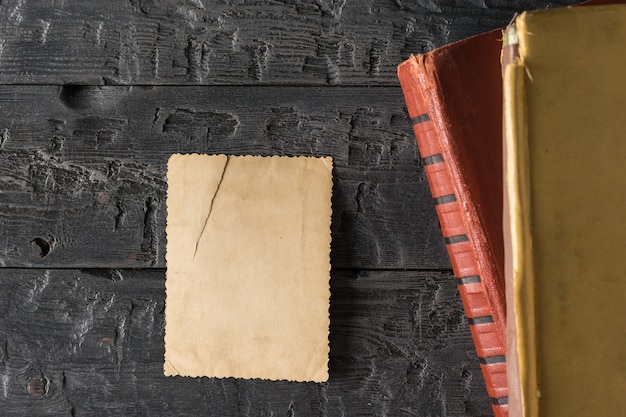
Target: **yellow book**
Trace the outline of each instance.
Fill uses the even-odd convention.
[[[518,58],[504,69],[504,104],[505,128],[504,143],[506,216],[505,232],[509,293],[507,335],[510,416],[626,416],[626,204],[626,5],[611,5],[536,11],[522,14],[515,20],[513,37],[517,36]]]

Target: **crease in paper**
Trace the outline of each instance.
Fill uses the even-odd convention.
[[[212,212],[215,199],[218,193],[224,178],[228,164],[229,160],[229,156],[227,155],[223,166],[221,175],[214,192],[210,202],[209,207],[208,213],[204,222],[204,224],[196,241],[194,252],[194,260],[197,254],[198,246],[199,242],[203,235],[207,225]]]
[[[274,157],[176,154],[168,162],[166,319],[164,373],[169,375],[250,378],[320,382],[328,379],[330,231],[332,180],[332,158]]]

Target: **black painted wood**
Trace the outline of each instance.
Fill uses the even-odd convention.
[[[517,10],[569,4],[575,1],[441,0],[187,0],[45,1],[5,0],[0,3],[0,416],[384,416],[488,416],[491,410],[448,260],[396,77],[396,66],[410,55],[505,25]],[[335,160],[332,227],[331,278],[330,380],[323,384],[226,379],[167,377],[162,376],[163,338],[166,160],[174,152],[299,155],[331,155]]]
[[[0,131],[5,132],[0,152],[0,218],[6,231],[0,238],[0,256],[5,266],[52,267],[164,267],[166,167],[168,157],[175,152],[300,155],[331,155],[334,159],[333,223],[332,265],[337,268],[450,268],[400,90],[396,88],[200,87],[89,87],[19,86],[0,88]],[[49,252],[43,257],[37,238],[50,244]]]
[[[334,271],[331,278],[330,380],[324,384],[225,379],[169,377],[162,376],[165,281],[164,270],[76,269],[1,269],[0,275],[0,404],[3,415],[52,415],[99,416],[108,415],[171,416],[186,415],[245,416],[340,416],[347,415],[370,416],[423,415],[426,410],[439,415],[474,416],[489,415],[490,409],[468,330],[453,278],[449,273],[353,271]],[[39,382],[43,396],[35,398],[26,389],[31,380]]]
[[[0,83],[69,84],[280,84],[396,84],[396,65],[413,53],[421,53],[438,46],[505,25],[516,11],[555,5],[571,4],[575,1],[443,0],[323,0],[313,1],[291,0],[223,1],[191,0],[66,1],[60,0],[28,3],[24,0],[6,0],[0,7]]]

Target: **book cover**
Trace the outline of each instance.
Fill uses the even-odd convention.
[[[510,341],[509,365],[514,365],[510,373],[510,390],[520,389],[510,396],[510,415],[515,416],[589,416],[622,415],[626,409],[626,398],[623,394],[626,383],[626,256],[626,224],[622,218],[626,208],[626,148],[625,133],[626,84],[624,80],[626,32],[626,5],[613,5],[579,8],[566,8],[525,13],[516,18],[514,35],[518,43],[518,59],[505,67],[504,81],[506,193],[508,214],[506,249],[510,256],[506,266],[507,282],[512,282],[512,301],[508,314],[514,321],[516,331]]]
[[[426,54],[412,57],[399,66],[398,74],[405,97],[408,111],[414,125],[415,134],[460,293],[495,415],[499,417],[507,416],[508,401],[505,356],[506,350],[505,337],[504,254],[502,232],[502,87],[499,60],[501,49],[501,31],[497,30],[442,47]]]

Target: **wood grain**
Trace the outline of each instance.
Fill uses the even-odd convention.
[[[321,416],[488,416],[492,413],[445,250],[438,223],[396,77],[396,66],[408,56],[507,24],[516,11],[575,3],[565,1],[451,0],[182,0],[46,1],[5,0],[0,3],[0,416]],[[166,161],[175,152],[275,155],[331,155],[335,161],[333,198],[330,357],[330,381],[324,385],[252,380],[163,377],[163,345]]]
[[[102,87],[9,86],[0,89],[0,131],[5,132],[0,152],[0,219],[5,227],[0,239],[0,257],[5,267],[164,267],[166,164],[171,153],[184,152],[279,155],[330,155],[335,159],[332,234],[332,264],[336,268],[450,268],[400,90],[393,88],[383,88],[221,87]],[[50,244],[46,254],[40,246]]]
[[[28,3],[24,0],[6,0],[0,7],[0,83],[9,84],[31,83],[40,84],[169,84],[289,84],[334,85],[338,84],[397,85],[396,66],[412,53],[421,53],[450,42],[506,25],[515,11],[574,3],[577,1],[541,1],[473,0],[462,2],[443,0],[362,1],[358,0],[281,1],[261,0],[245,3],[238,0],[133,0],[68,2],[61,0]]]
[[[19,269],[1,269],[0,275],[0,354],[0,403],[3,415],[52,415],[98,416],[107,415],[167,416],[188,415],[244,416],[275,415],[308,416],[342,416],[423,415],[423,410],[434,410],[438,415],[479,416],[490,415],[490,408],[465,318],[461,309],[453,277],[448,273],[354,271],[333,273],[331,279],[330,380],[324,384],[225,379],[164,377],[162,373],[165,283],[164,270],[82,269],[31,270]],[[34,379],[45,394],[40,397],[29,394],[28,385]]]

